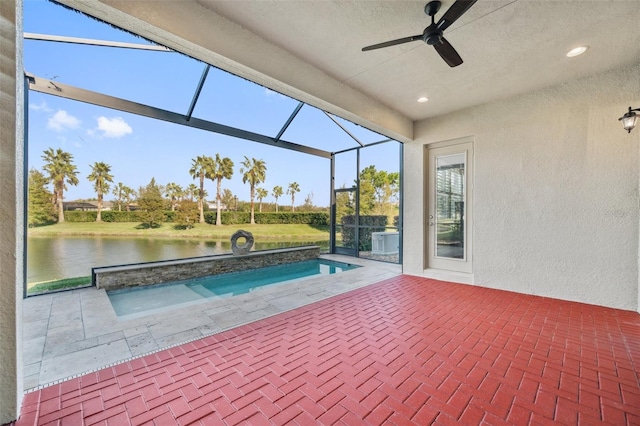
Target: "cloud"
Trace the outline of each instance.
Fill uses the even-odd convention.
[[[53,112],[53,109],[49,108],[46,102],[41,100],[40,104],[32,104],[34,103],[29,104],[29,109],[36,111]]]
[[[58,110],[55,114],[48,119],[47,128],[57,131],[62,131],[66,129],[74,129],[80,126],[81,121],[75,117],[69,114],[64,110]]]
[[[132,128],[120,117],[109,118],[102,116],[97,119],[98,123],[98,127],[97,129],[101,134],[102,137],[111,138],[120,138],[124,136],[133,132]]]

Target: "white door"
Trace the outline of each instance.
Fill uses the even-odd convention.
[[[472,243],[471,239],[472,211],[472,166],[473,146],[471,142],[465,142],[429,148],[428,153],[427,189],[426,224],[427,233],[426,244],[426,267],[464,273],[472,273]]]

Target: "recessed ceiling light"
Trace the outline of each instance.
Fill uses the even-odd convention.
[[[582,54],[587,51],[588,47],[589,46],[580,46],[570,50],[566,55],[568,57],[574,57]]]
[[[417,102],[422,103],[426,103],[429,99],[428,97],[421,97],[417,99]]]

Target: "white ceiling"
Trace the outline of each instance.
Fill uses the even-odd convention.
[[[373,97],[412,120],[427,118],[600,72],[640,60],[640,1],[633,0],[480,0],[445,32],[445,36],[463,58],[464,64],[452,69],[444,63],[433,48],[420,41],[368,52],[360,51],[363,46],[421,33],[430,21],[423,11],[426,1],[280,1],[241,1],[197,0],[200,4],[298,57],[346,84]],[[578,45],[587,45],[591,48],[584,55],[568,59],[565,52]],[[436,20],[454,1],[444,0]],[[428,104],[418,104],[415,100],[420,96],[430,97]]]
[[[450,69],[431,46],[419,41],[368,52],[360,51],[364,46],[421,33],[430,22],[423,9],[427,1],[339,0],[188,0],[173,1],[137,0],[56,0],[77,9],[229,71],[402,141],[412,140],[414,121],[444,114],[594,74],[640,61],[640,0],[480,0],[444,33],[464,60],[462,65]],[[565,52],[578,45],[589,45],[589,50],[581,56],[567,59]],[[452,5],[454,0],[444,0],[436,20]],[[421,95],[431,100],[424,104],[415,102]]]

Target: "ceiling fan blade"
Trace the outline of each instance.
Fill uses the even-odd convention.
[[[422,39],[422,34],[418,35],[403,38],[389,41],[369,46],[362,48],[362,51],[367,51],[382,48],[388,47],[396,45],[414,41]]]
[[[446,39],[442,38],[442,42],[438,44],[434,45],[434,47],[438,53],[450,67],[455,67],[462,64],[463,61],[457,52],[453,47]]]
[[[457,0],[445,13],[440,19],[437,24],[437,26],[442,32],[446,29],[451,25],[458,19],[472,6],[478,1],[476,0]]]

